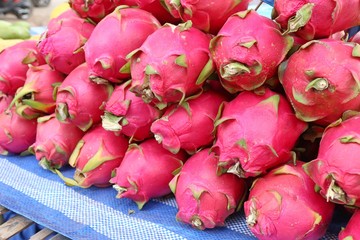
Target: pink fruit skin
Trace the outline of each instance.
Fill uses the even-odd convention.
[[[214,123],[221,103],[225,101],[225,97],[214,91],[210,90],[203,93],[199,96],[184,103],[178,106],[170,106],[161,118],[157,120],[151,125],[151,129],[159,143],[161,143],[163,147],[176,154],[181,148],[189,153],[193,153],[202,147],[205,147],[212,143],[215,137],[214,134]]]
[[[14,98],[14,102],[17,108],[17,113],[26,118],[36,118],[40,116],[49,114],[54,113],[55,109],[55,101],[53,93],[56,84],[61,84],[65,77],[63,74],[51,68],[49,65],[45,64],[45,65],[36,66],[31,66],[27,72],[26,76],[26,80],[23,86],[18,89],[16,93]]]
[[[114,187],[118,192],[117,198],[127,198],[135,200],[140,210],[146,202],[153,198],[161,197],[171,193],[169,185],[170,180],[174,177],[173,172],[179,169],[187,158],[183,151],[177,154],[173,154],[166,150],[153,139],[148,139],[138,145],[134,144],[130,145],[121,164],[116,170],[116,175],[109,181],[114,184]]]
[[[18,154],[27,150],[29,146],[35,142],[37,123],[36,119],[30,120],[20,117],[15,111],[15,107],[13,107],[8,110],[6,110],[0,114],[0,155],[6,155],[10,153]]]
[[[292,164],[287,164],[273,170],[264,176],[255,180],[249,194],[248,200],[244,203],[244,209],[248,226],[255,236],[259,239],[319,239],[324,236],[327,228],[331,221],[335,205],[326,201],[323,197],[314,191],[314,183],[306,174],[302,168],[303,162],[297,161],[295,166]]]
[[[313,180],[317,186],[317,190],[327,199],[338,204],[343,204],[353,206],[360,207],[360,187],[358,183],[360,179],[358,174],[360,170],[360,159],[357,157],[360,152],[360,147],[359,143],[360,135],[360,116],[355,116],[345,120],[338,120],[327,127],[320,142],[319,151],[317,158],[306,164],[304,167],[306,171]]]
[[[7,48],[0,52],[0,61],[1,65],[0,72],[0,92],[5,94],[14,95],[16,91],[19,87],[23,86],[26,79],[26,73],[29,68],[28,63],[35,66],[40,65],[45,63],[45,61],[38,51],[36,46],[37,42],[34,40],[26,40]]]
[[[33,153],[41,166],[46,169],[58,169],[68,164],[69,158],[79,140],[84,136],[84,132],[71,123],[62,123],[56,119],[55,115],[51,114],[43,117],[38,118],[38,126],[36,132],[36,141],[29,147],[29,151]]]
[[[180,18],[172,16],[162,4],[160,0],[133,0],[137,6],[141,9],[149,12],[155,16],[159,21],[162,25],[166,23],[169,23],[176,24],[180,22]]]
[[[349,41],[354,42],[360,44],[360,31],[358,32],[353,36],[351,38]]]
[[[340,118],[343,112],[347,110],[360,110],[360,100],[359,87],[357,82],[360,77],[360,58],[355,55],[356,45],[338,40],[322,39],[324,40],[314,40],[304,45],[296,52],[290,56],[288,60],[280,65],[279,73],[279,77],[287,96],[295,110],[297,117],[307,122],[315,122],[320,125],[325,126]]]
[[[353,214],[346,226],[339,234],[339,239],[341,240],[352,239],[357,240],[355,239],[360,239],[360,230],[359,226],[360,220],[360,210],[356,210]]]
[[[242,201],[245,196],[247,189],[245,181],[232,174],[224,174],[220,176],[216,175],[217,163],[217,157],[207,149],[203,149],[192,156],[187,160],[180,172],[170,183],[175,196],[178,207],[178,212],[176,216],[177,220],[189,224],[198,229],[202,230],[206,228],[213,228],[217,226],[223,226],[226,218],[237,210],[238,206],[242,204]]]
[[[180,102],[183,97],[191,95],[200,90],[204,79],[199,80],[201,74],[206,67],[206,72],[211,73],[214,69],[210,57],[209,48],[210,36],[193,27],[188,23],[176,26],[170,25],[165,25],[150,35],[139,49],[131,57],[131,65],[132,87],[133,91],[138,95],[142,96],[145,102],[150,102],[157,105],[160,108],[169,103],[173,103]],[[208,62],[210,65],[206,66]]]
[[[211,42],[210,51],[223,85],[229,92],[233,93],[245,90],[252,90],[257,88],[264,84],[266,80],[274,76],[277,72],[278,65],[284,60],[286,55],[293,45],[293,40],[291,37],[282,35],[279,27],[276,23],[252,10],[239,12],[231,16],[223,26],[217,35]]]
[[[0,93],[0,114],[4,112],[9,106],[13,99],[13,96]]]
[[[161,112],[156,108],[146,103],[140,98],[130,91],[130,81],[115,87],[114,91],[107,102],[105,108],[105,113],[102,117],[102,123],[104,128],[111,131],[120,132],[125,135],[136,141],[141,141],[152,136],[150,129],[152,123],[161,116]],[[117,120],[110,120],[111,117],[115,117]],[[112,116],[108,117],[108,115]]]
[[[106,83],[98,84],[91,81],[88,76],[89,71],[86,63],[79,66],[69,74],[58,88],[56,98],[56,106],[55,113],[58,120],[65,122],[70,122],[74,124],[84,131],[90,128],[94,124],[101,122],[101,116],[104,112],[103,108],[104,108],[106,102],[112,93],[113,87]]]
[[[240,11],[246,10],[250,1],[246,0],[239,1],[231,0],[213,1],[215,0],[210,1],[202,0],[195,1],[191,0],[180,0],[178,5],[177,1],[166,0],[162,0],[167,7],[171,14],[176,17],[180,17],[184,21],[192,20],[193,26],[203,31],[216,35],[217,33],[229,17],[233,14]]]
[[[284,163],[288,161],[291,155],[291,151],[300,135],[307,128],[307,124],[296,118],[291,106],[285,97],[270,90],[265,88],[263,92],[257,94],[253,92],[242,92],[236,98],[229,102],[224,104],[221,118],[215,122],[216,130],[216,141],[212,149],[219,157],[219,171],[224,172],[231,172],[241,177],[248,177],[257,176],[265,172],[271,168]]]
[[[103,129],[101,125],[97,125],[85,133],[82,139],[78,142],[77,146],[71,155],[69,160],[69,164],[76,169],[74,176],[74,178],[80,186],[86,188],[91,186],[104,187],[110,186],[110,182],[112,171],[120,165],[128,147],[128,139],[120,134],[116,134],[110,131]]]
[[[295,0],[290,2],[285,0],[276,0],[274,3],[274,12],[275,10],[274,20],[280,24],[283,29],[288,29],[288,21],[295,16],[297,11],[306,4],[314,4],[312,11],[311,18],[305,26],[299,29],[296,33],[299,36],[307,40],[323,38],[327,38],[332,34],[360,24],[360,0],[336,0],[332,1],[314,0]]]
[[[97,24],[92,35],[85,45],[84,49],[87,63],[90,69],[90,73],[89,74],[91,78],[102,78],[117,83],[121,82],[130,78],[130,74],[127,72],[120,72],[121,69],[127,62],[126,56],[132,51],[140,47],[147,37],[161,26],[156,18],[148,12],[140,9],[121,6],[112,13],[108,15],[101,21]]]
[[[44,57],[47,63],[56,70],[65,74],[68,74],[78,66],[85,62],[85,55],[82,47],[90,36],[95,27],[94,25],[76,15],[72,9],[70,9],[50,21],[47,26],[47,31],[42,34],[41,39],[38,44],[38,48],[40,52]]]

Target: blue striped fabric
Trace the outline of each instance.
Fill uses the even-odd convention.
[[[98,188],[94,187],[87,189],[66,186],[58,176],[40,167],[33,156],[21,157],[15,156],[0,159],[0,204],[44,226],[54,230],[72,239],[142,239],[190,239],[194,240],[219,239],[255,239],[247,227],[243,213],[239,212],[229,218],[225,227],[202,231],[197,230],[185,224],[175,221],[175,215],[177,211],[175,200],[172,196],[166,198],[154,199],[144,206],[143,210],[138,210],[136,204],[128,199],[115,199],[116,191],[111,188]],[[64,174],[70,178],[73,174],[73,169],[65,168]],[[324,239],[337,239],[335,234],[329,232]]]

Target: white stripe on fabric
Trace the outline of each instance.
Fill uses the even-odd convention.
[[[36,200],[38,202],[52,209],[59,211],[72,220],[81,223],[90,227],[97,232],[113,239],[185,239],[177,234],[146,220],[131,217],[119,211],[100,202],[95,201],[90,198],[78,193],[71,188],[66,186],[62,183],[49,180],[21,168],[16,165],[9,162],[5,159],[0,158],[0,181],[5,184]],[[53,199],[61,199],[61,201],[56,201]]]

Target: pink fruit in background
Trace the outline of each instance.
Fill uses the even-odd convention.
[[[307,40],[326,38],[332,34],[360,24],[360,0],[335,0],[331,1],[315,0],[275,0],[274,5],[273,18],[287,33],[294,32],[299,36]]]
[[[293,38],[282,34],[278,25],[274,22],[266,17],[262,16],[253,10],[249,10],[236,13],[230,17],[220,30],[216,37],[211,40],[210,51],[223,85],[231,94],[243,90],[253,90],[264,84],[266,80],[274,76],[277,72],[278,65],[282,62],[293,45]]]
[[[13,96],[4,94],[0,92],[0,114],[5,111],[5,110],[9,108],[10,103],[12,102]]]
[[[345,113],[344,119],[340,119],[327,127],[320,142],[318,157],[303,166],[308,175],[312,178],[316,185],[316,190],[328,200],[339,204],[343,204],[353,206],[360,207],[360,186],[358,183],[360,179],[359,173],[360,169],[360,160],[358,156],[360,153],[360,116],[358,115],[348,118]]]
[[[360,31],[358,32],[353,36],[351,37],[349,41],[354,42],[358,44],[360,44]]]
[[[190,153],[196,152],[199,148],[207,146],[212,143],[215,137],[214,134],[214,124],[220,105],[226,99],[221,95],[214,91],[209,90],[194,98],[191,98],[180,105],[173,105],[167,108],[163,116],[151,125],[151,130],[154,134],[157,141],[162,144],[163,147],[173,153],[176,153],[182,149]]]
[[[130,55],[131,61],[132,91],[142,97],[145,102],[156,104],[159,108],[163,108],[169,103],[174,103],[181,102],[185,97],[200,91],[202,84],[214,70],[214,66],[210,57],[209,48],[210,36],[191,26],[191,21],[177,26],[166,24],[148,37],[141,47]]]
[[[66,178],[59,171],[58,173],[67,185],[87,188],[92,186],[103,187],[110,186],[109,180],[111,179],[112,171],[120,165],[128,147],[128,139],[120,134],[116,134],[110,131],[104,130],[100,124],[87,131],[80,141],[77,144],[69,159],[69,165],[77,169],[74,174],[74,179]]]
[[[29,146],[35,142],[37,123],[36,119],[31,120],[23,118],[15,112],[15,107],[13,107],[8,110],[6,110],[0,114],[0,155],[6,155],[10,153],[17,154],[21,153],[27,150]]]
[[[174,177],[174,173],[179,170],[186,158],[185,152],[180,152],[177,154],[173,154],[166,150],[153,139],[149,139],[139,144],[130,144],[121,164],[115,171],[115,176],[109,181],[115,185],[113,187],[118,191],[117,198],[128,198],[134,200],[140,209],[143,207],[146,202],[153,198],[161,197],[171,193],[169,185],[170,180]]]
[[[199,0],[195,1],[191,0],[161,0],[168,9],[172,15],[176,17],[180,17],[184,21],[192,20],[193,26],[203,31],[208,32],[212,34],[217,34],[217,33],[229,17],[233,14],[240,11],[246,10],[250,1],[248,0],[214,0],[210,1],[204,0]]]
[[[360,209],[356,210],[355,211],[350,219],[347,224],[345,228],[341,230],[341,231],[339,234],[339,239],[342,240],[352,240],[360,239],[360,230],[359,226],[360,220]]]
[[[84,131],[88,130],[92,125],[101,122],[101,116],[104,111],[103,109],[114,88],[110,84],[104,83],[100,83],[98,84],[90,80],[88,76],[89,71],[86,64],[82,64],[75,69],[69,74],[58,88],[56,96],[56,110],[55,108],[56,117],[59,121],[66,122],[70,122],[74,124]]]
[[[54,113],[55,107],[54,91],[55,87],[61,84],[65,77],[63,74],[53,69],[48,65],[42,65],[38,66],[31,66],[27,72],[26,80],[23,86],[18,89],[12,102],[12,104],[15,104],[17,113],[23,117],[29,119],[36,118],[40,116],[49,114]]]
[[[45,63],[45,61],[38,51],[36,47],[37,42],[34,40],[25,40],[12,46],[7,48],[0,52],[0,62],[1,66],[0,71],[0,92],[5,94],[14,95],[17,89],[23,85],[26,79],[26,73],[29,68],[29,64],[35,66],[40,65]]]
[[[150,129],[152,123],[160,117],[161,113],[158,109],[146,103],[140,98],[130,91],[130,81],[129,81],[121,85],[116,86],[105,106],[104,116],[102,114],[102,124],[103,128],[109,131],[120,132],[128,137],[132,140],[141,141],[152,136]]]
[[[202,230],[206,228],[213,228],[217,226],[223,226],[226,218],[237,210],[242,206],[242,202],[246,194],[247,188],[245,181],[232,174],[224,174],[220,176],[216,175],[217,163],[217,157],[207,149],[203,149],[192,156],[187,160],[181,170],[173,179],[170,184],[172,190],[175,196],[178,207],[178,212],[176,216],[177,220],[189,224],[198,229]]]
[[[38,126],[36,132],[36,141],[29,147],[29,151],[34,154],[39,163],[44,169],[48,169],[52,171],[68,164],[69,158],[75,148],[77,143],[81,139],[84,134],[78,127],[71,123],[63,123],[57,120],[54,114],[49,115],[38,118]]]
[[[287,96],[296,112],[296,116],[300,119],[307,122],[315,122],[321,125],[326,126],[341,117],[342,113],[347,110],[360,110],[360,87],[358,83],[360,78],[360,49],[359,45],[338,40],[323,39],[325,40],[313,40],[304,45],[296,52],[290,56],[288,60],[280,65],[279,72],[279,79],[283,86]]]
[[[65,74],[68,74],[78,66],[85,62],[85,55],[82,48],[94,29],[95,26],[84,19],[76,15],[76,13],[71,9],[70,9],[50,21],[47,26],[47,31],[43,33],[38,44],[38,48],[40,52],[44,57],[47,63],[56,70]]]
[[[324,236],[327,228],[331,221],[335,205],[326,201],[323,197],[314,191],[314,183],[306,174],[302,168],[303,162],[297,161],[295,165],[290,163],[277,168],[262,177],[256,179],[251,188],[249,198],[244,204],[247,225],[258,239],[319,239]]]
[[[152,14],[158,19],[161,24],[169,23],[176,24],[180,22],[180,18],[172,16],[163,5],[160,0],[134,0],[129,2],[133,2],[141,9],[151,13]]]
[[[291,155],[291,151],[302,132],[307,128],[307,124],[296,118],[291,106],[285,97],[266,88],[261,92],[250,92],[246,91],[239,94],[236,98],[229,102],[224,104],[220,119],[216,120],[215,124],[216,128],[216,141],[212,148],[219,158],[219,173],[228,172],[244,178],[261,175],[269,169],[288,161]]]
[[[104,79],[109,81],[118,83],[130,78],[130,76],[126,56],[131,52],[141,46],[141,45],[150,34],[160,27],[160,24],[156,18],[148,12],[135,8],[130,8],[126,6],[120,6],[96,25],[93,33],[85,45],[84,49],[85,53],[86,61],[90,69],[89,76],[96,81],[104,81]]]

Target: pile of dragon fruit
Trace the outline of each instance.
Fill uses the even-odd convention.
[[[43,168],[57,174],[68,186],[86,188],[114,187],[114,197],[132,199],[141,210],[150,199],[174,194],[178,209],[177,220],[201,230],[225,225],[228,216],[239,210],[244,211],[249,229],[258,239],[318,239],[325,235],[337,207],[345,209],[354,215],[339,235],[340,239],[360,239],[360,184],[360,47],[360,33],[354,34],[349,30],[360,25],[360,0],[275,0],[271,19],[249,8],[249,0],[188,1],[184,0],[70,0],[71,9],[50,20],[39,41],[27,40],[7,48],[0,53],[0,89],[1,93],[0,138],[1,154],[33,154]],[[74,168],[74,178],[65,177],[61,172],[66,165]]]

